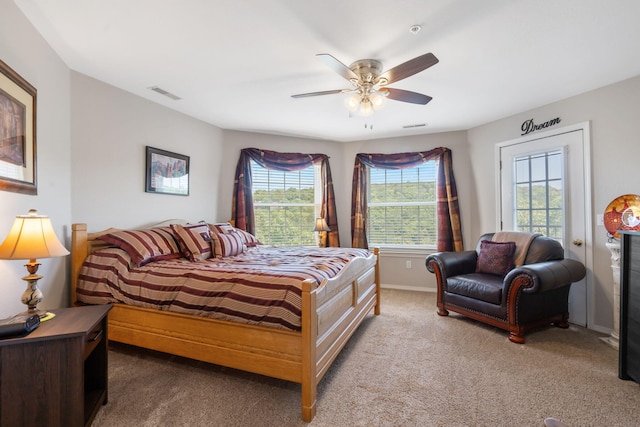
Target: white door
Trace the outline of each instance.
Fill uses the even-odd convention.
[[[500,209],[501,215],[499,229],[539,232],[560,241],[565,249],[565,257],[580,261],[586,266],[590,265],[589,259],[591,239],[586,227],[590,222],[590,204],[588,176],[588,157],[589,145],[588,124],[575,127],[558,129],[554,132],[548,132],[498,144],[498,154],[501,167],[499,180],[500,192]],[[571,286],[569,301],[570,322],[578,325],[587,326],[589,314],[588,277]]]

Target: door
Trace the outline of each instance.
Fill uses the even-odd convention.
[[[591,239],[586,227],[590,222],[590,203],[588,177],[588,125],[559,129],[555,131],[498,144],[498,154],[501,166],[499,175],[500,197],[500,220],[499,229],[538,232],[558,240],[565,249],[565,257],[578,260],[588,267]],[[587,327],[589,314],[588,277],[571,286],[569,301],[570,322]]]

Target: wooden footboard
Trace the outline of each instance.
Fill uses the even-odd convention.
[[[317,386],[343,347],[365,317],[373,310],[376,315],[380,313],[378,249],[369,259],[357,259],[336,277],[319,286],[313,281],[302,282],[302,327],[300,332],[282,330],[151,309],[115,304],[109,315],[109,340],[125,343],[285,380],[300,383],[302,391],[302,420],[309,422],[315,417]],[[94,238],[105,232],[88,234],[86,224],[72,224],[72,263],[71,294],[72,304],[76,303],[76,288],[81,267],[86,256],[104,244]]]

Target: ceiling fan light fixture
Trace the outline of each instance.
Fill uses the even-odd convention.
[[[386,93],[380,93],[372,89],[367,95],[361,92],[356,93],[344,99],[345,106],[350,112],[354,112],[363,117],[367,117],[373,114],[373,112],[379,110],[383,106],[386,101]]]
[[[366,99],[363,99],[360,105],[359,112],[360,116],[367,117],[373,114],[374,110],[374,109],[371,102],[368,98],[364,98]]]
[[[386,102],[386,98],[385,94],[377,91],[372,91],[369,97],[370,102],[374,110],[378,110],[382,108]]]
[[[351,96],[347,97],[344,102],[346,107],[349,111],[353,112],[357,111],[361,101],[360,95],[356,93]]]

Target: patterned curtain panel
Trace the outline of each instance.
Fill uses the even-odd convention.
[[[325,245],[339,247],[339,235],[334,193],[328,156],[320,154],[284,153],[253,148],[242,149],[236,170],[232,206],[232,218],[236,227],[254,234],[255,230],[253,202],[251,187],[251,173],[250,164],[251,160],[266,168],[281,171],[295,171],[304,169],[315,164],[320,164],[323,187],[321,215],[326,221],[331,231],[325,233]]]
[[[452,166],[452,159],[451,150],[441,147],[429,151],[406,153],[384,154],[357,154],[354,167],[352,186],[352,201],[351,222],[352,244],[353,248],[367,248],[368,244],[366,236],[367,188],[367,167],[387,169],[399,169],[417,166],[424,162],[438,159],[437,200],[437,232],[438,236],[437,251],[463,251],[463,244],[457,192]]]
[[[232,202],[232,218],[234,226],[255,235],[254,213],[252,191],[251,192],[252,183],[251,170],[250,163],[251,157],[243,148],[240,155],[236,170],[234,182],[234,188]]]

